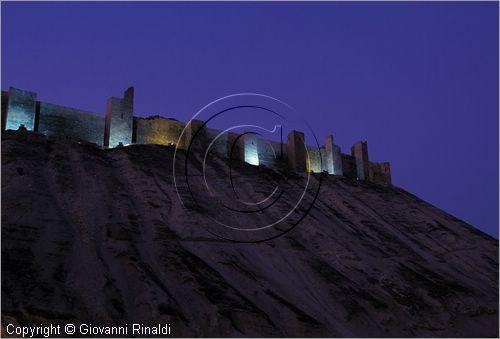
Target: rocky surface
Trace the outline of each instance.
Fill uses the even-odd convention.
[[[172,181],[173,148],[142,145],[106,150],[69,140],[48,140],[30,133],[2,133],[2,327],[11,321],[22,325],[46,323],[91,323],[95,325],[142,323],[147,324],[170,323],[174,336],[449,336],[498,337],[498,241],[398,187],[385,187],[329,176],[323,178],[318,197],[308,215],[291,231],[273,240],[256,243],[235,243],[215,237],[204,229],[214,222],[201,211],[181,205]],[[253,172],[241,164],[238,169],[240,184]],[[261,178],[272,178],[276,173],[268,169],[259,169]],[[247,196],[259,196],[258,192],[245,189]],[[209,167],[220,174],[225,170]],[[257,216],[248,214],[249,223]],[[317,184],[319,175],[310,178]]]

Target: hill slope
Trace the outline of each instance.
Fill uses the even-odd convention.
[[[297,227],[277,239],[258,243],[238,243],[222,240],[205,231],[213,221],[198,210],[182,206],[172,181],[173,148],[154,146],[134,146],[104,151],[68,140],[49,141],[31,134],[4,133],[2,144],[2,323],[37,324],[41,322],[109,324],[140,323],[148,324],[169,323],[175,336],[498,336],[498,241],[399,188],[388,188],[330,176],[323,178],[318,197],[309,213]],[[238,181],[243,184],[252,170],[240,164]],[[273,171],[259,168],[261,177],[273,177]],[[249,197],[259,194],[245,189]],[[318,174],[310,179],[318,182]],[[210,169],[221,173],[222,168]]]

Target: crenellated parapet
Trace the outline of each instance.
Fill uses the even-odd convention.
[[[369,162],[367,141],[356,142],[351,148],[351,154],[342,154],[340,146],[336,145],[332,135],[326,136],[324,145],[314,147],[307,143],[305,133],[293,130],[288,133],[286,144],[266,139],[257,133],[247,131],[242,133],[226,132],[210,128],[201,119],[182,122],[175,119],[156,116],[146,118],[134,117],[134,88],[130,87],[124,93],[122,98],[108,98],[105,115],[38,101],[36,93],[10,87],[8,92],[2,90],[2,130],[23,128],[50,136],[57,135],[83,140],[103,147],[112,148],[120,145],[143,144],[176,145],[177,149],[205,152],[243,161],[251,165],[272,167],[299,172],[326,173],[386,185],[392,185],[390,166],[387,162]]]

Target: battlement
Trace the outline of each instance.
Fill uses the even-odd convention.
[[[266,139],[252,132],[234,133],[208,128],[202,120],[194,120],[183,122],[158,115],[143,118],[134,116],[134,88],[130,87],[125,91],[122,98],[112,97],[108,99],[104,115],[63,106],[37,101],[37,93],[10,87],[8,91],[2,91],[2,130],[15,130],[23,128],[50,136],[55,135],[70,137],[90,142],[102,147],[111,148],[121,145],[140,144],[174,145],[183,150],[191,149],[202,150],[211,145],[210,152],[214,152],[221,156],[235,158],[253,165],[264,165],[269,167],[284,168],[297,172],[320,172],[388,185],[392,184],[389,162],[370,162],[368,158],[368,145],[366,141],[360,141],[351,146],[351,155],[342,153],[340,147],[334,144],[334,139],[332,135],[325,137],[325,144],[319,147],[308,146],[303,132],[294,130],[289,132],[286,145]]]

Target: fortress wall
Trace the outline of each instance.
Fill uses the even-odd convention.
[[[282,147],[280,142],[266,140],[261,136],[250,133],[241,135],[240,133],[229,132],[227,135],[227,142],[228,158],[232,152],[232,159],[257,164],[257,158],[258,160],[258,165],[263,165],[271,168],[280,169],[287,169],[286,156],[286,152],[287,144],[283,145],[283,157],[282,154]]]
[[[39,102],[39,115],[38,132],[48,135],[56,135],[67,136],[97,144],[102,146],[104,141],[104,129],[105,125],[104,116],[90,112],[48,103]]]
[[[262,142],[258,141],[259,137],[253,133],[246,133],[239,138],[243,140],[242,146],[243,144],[244,161],[249,164],[254,165],[260,165],[261,163],[259,157],[259,143],[262,147]]]
[[[272,160],[267,160],[268,163],[263,163],[267,166],[272,168],[286,171],[288,169],[287,154],[287,145],[277,141],[268,141],[266,143],[270,149],[275,151],[271,154]]]
[[[283,156],[281,148],[282,147],[280,142],[266,140],[262,136],[251,133],[246,133],[244,134],[229,132],[226,140],[228,158],[230,156],[232,150],[232,159],[237,160],[244,161],[250,164],[257,165],[263,165],[271,168],[284,170],[287,168],[286,155],[286,149],[287,145],[283,145]]]
[[[287,143],[288,165],[291,170],[301,173],[307,171],[307,160],[305,144],[305,140],[304,133],[297,131],[293,130],[288,134]]]
[[[334,163],[333,156],[334,148],[333,137],[334,136],[330,135],[326,137],[325,142],[325,151],[324,166],[326,170],[329,174],[333,174],[334,172]]]
[[[288,165],[286,151],[287,145],[284,143],[282,148],[281,142],[275,141],[267,140],[262,137],[258,138],[259,156],[259,160],[260,164],[273,169],[278,170],[288,170]]]
[[[307,161],[307,170],[308,172],[321,173],[322,171],[322,162],[320,158],[320,154],[321,150],[316,147],[311,146],[307,145],[307,149],[306,158],[306,160],[308,155],[309,157]]]
[[[328,174],[328,167],[326,162],[327,156],[327,152],[325,147],[323,145],[321,148],[320,146],[320,151],[322,162],[322,166],[321,171],[323,172],[327,172]]]
[[[342,167],[343,171],[343,175],[350,178],[357,178],[356,162],[354,157],[350,155],[345,154],[341,154]]]
[[[340,146],[336,145],[333,145],[332,153],[333,163],[333,173],[330,174],[338,175],[342,176],[343,174],[343,164],[342,159]]]
[[[5,130],[6,126],[7,111],[8,105],[8,92],[2,90],[1,95],[1,130]]]
[[[243,160],[242,146],[239,141],[238,143],[236,140],[237,139],[239,134],[231,132],[227,132],[228,152],[228,158],[232,156],[232,160]]]
[[[374,162],[370,162],[369,165],[370,169],[370,173],[369,177],[370,181],[375,183],[387,185],[391,185],[392,183],[391,172],[390,167],[390,163],[386,162],[378,163]]]
[[[2,129],[18,129],[21,124],[28,129],[49,135],[54,134],[71,137],[106,146],[115,147],[121,143],[125,145],[133,142],[139,144],[160,144],[165,145],[179,143],[178,147],[186,151],[196,133],[196,138],[191,146],[193,151],[205,153],[209,145],[221,131],[208,128],[202,120],[193,120],[185,123],[172,119],[157,116],[146,118],[133,117],[134,88],[130,87],[124,93],[123,98],[109,98],[105,117],[87,111],[36,101],[36,93],[10,87],[8,92],[2,90]],[[304,133],[297,131],[290,131],[286,144],[265,139],[252,133],[242,135],[230,132],[222,134],[212,145],[210,151],[226,158],[232,153],[232,158],[251,163],[279,169],[290,169],[297,172],[313,171],[317,173],[325,171],[332,174],[388,185],[392,185],[390,163],[373,163],[368,161],[368,147],[366,142],[356,142],[351,149],[351,155],[342,154],[339,146],[333,144],[333,136],[327,136],[325,145],[320,148],[305,145]],[[179,142],[179,137],[184,130],[184,137]]]
[[[145,118],[134,118],[134,125],[133,142],[139,144],[158,144],[162,145],[177,144],[185,124],[174,119],[170,119],[157,116]]]
[[[22,124],[29,131],[35,131],[35,111],[36,93],[22,90],[10,87],[8,93],[8,102],[5,127],[7,129],[17,130]]]
[[[123,99],[112,97],[108,99],[107,103],[105,121],[104,146],[115,147],[121,143],[125,145],[132,143],[133,125],[133,116],[134,88],[130,86],[124,93]]]
[[[205,150],[209,143],[208,138],[206,134],[206,128],[204,125],[205,121],[193,119],[186,123],[185,130],[183,136],[183,145],[179,145],[180,148],[187,150],[190,146],[192,150],[196,150],[201,151]]]
[[[352,156],[355,158],[357,174],[357,179],[362,180],[369,180],[369,170],[368,149],[367,142],[357,141],[351,148]]]
[[[269,143],[274,150],[274,153],[278,159],[285,160],[287,159],[287,146],[284,142],[283,145],[281,142],[275,141],[270,140]]]
[[[280,143],[273,143],[267,140],[260,136],[257,137],[258,147],[258,151],[259,163],[268,167],[272,167],[276,165],[276,164],[279,159],[281,153],[281,149]]]
[[[222,156],[227,157],[230,150],[228,150],[229,145],[228,142],[228,134],[229,133],[225,132],[216,139],[216,138],[223,130],[212,129],[205,126],[205,134],[208,141],[207,148],[209,143],[213,142],[213,143],[210,149],[210,153],[215,153]]]

